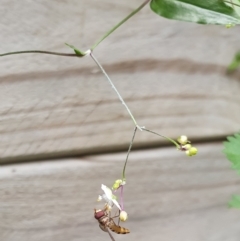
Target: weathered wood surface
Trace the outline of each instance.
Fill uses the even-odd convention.
[[[176,137],[183,133],[198,138],[220,136],[239,130],[240,116],[240,90],[239,73],[229,76],[225,75],[226,66],[240,47],[239,27],[228,29],[222,26],[204,26],[167,20],[159,17],[147,7],[98,46],[95,53],[112,78],[114,82],[140,124],[166,135]],[[8,56],[0,59],[0,161],[13,160],[47,156],[76,154],[109,149],[113,150],[128,145],[133,127],[132,121],[103,76],[90,58],[86,57],[82,59],[58,57],[46,55],[29,54],[25,55]],[[2,0],[0,7],[1,22],[0,53],[29,49],[36,49],[71,52],[63,43],[67,42],[73,44],[83,50],[87,49],[103,34],[140,4],[138,0],[130,1],[126,0],[118,1],[114,0],[49,1],[45,0],[38,2]],[[136,144],[145,145],[163,141],[156,137],[145,133],[136,139]]]
[[[136,151],[131,153],[126,173],[127,183],[125,187],[124,200],[125,208],[129,215],[129,220],[123,225],[130,229],[131,233],[125,236],[115,235],[116,240],[165,241],[239,241],[240,233],[239,225],[240,221],[240,211],[228,209],[227,204],[232,194],[238,194],[240,189],[240,179],[234,171],[229,168],[229,163],[221,153],[222,144],[213,143],[198,145],[199,155],[193,158],[186,157],[184,153],[178,152],[173,148],[154,149],[142,151]],[[96,203],[96,197],[101,194],[100,185],[103,183],[110,186],[114,180],[120,177],[126,153],[116,153],[78,158],[3,166],[0,173],[0,241],[75,241],[80,240],[103,241],[110,240],[106,233],[102,232],[99,228],[97,222],[93,217],[93,208],[103,207],[103,203]]]

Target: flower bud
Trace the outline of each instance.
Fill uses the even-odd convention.
[[[113,190],[117,190],[122,184],[124,182],[120,179],[119,179],[115,180],[115,181],[112,187]]]
[[[114,183],[112,187],[113,190],[117,190],[119,188],[119,184],[115,183]]]
[[[191,144],[185,144],[187,145],[183,145],[182,148],[184,150],[188,150],[192,147]]]
[[[230,28],[235,26],[235,24],[231,23],[229,23],[225,25],[226,28]]]
[[[125,221],[126,221],[128,217],[127,212],[123,211],[121,211],[120,214],[119,219],[120,217],[120,220],[124,222]]]
[[[189,142],[187,136],[181,135],[183,136],[180,136],[177,140],[180,144],[184,145],[188,143]]]
[[[188,156],[192,156],[196,155],[198,151],[197,148],[193,147],[190,148],[190,149],[186,151],[186,155]]]
[[[121,181],[123,180],[119,179],[114,182],[117,184],[121,184],[123,182]]]

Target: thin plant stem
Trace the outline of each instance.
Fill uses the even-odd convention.
[[[101,70],[102,72],[106,77],[108,81],[118,96],[121,102],[125,107],[133,121],[136,127],[141,130],[141,129],[138,125],[133,115],[127,105],[118,91],[108,75],[104,69],[93,54],[91,51],[90,55],[95,62]]]
[[[149,130],[144,127],[141,127],[142,129],[143,130],[151,133],[157,135],[166,139],[171,142],[178,148],[180,148],[179,144],[177,142],[172,139],[165,136],[159,134],[153,131]]]
[[[61,53],[57,52],[46,51],[38,50],[28,50],[26,51],[20,51],[10,52],[2,54],[0,54],[0,57],[9,55],[20,54],[38,53],[42,54],[46,54],[55,55],[67,57],[82,57],[76,54]]]
[[[115,241],[114,237],[113,237],[108,228],[106,228],[107,231],[112,241]]]
[[[139,7],[132,12],[126,17],[116,25],[97,41],[90,49],[92,50],[96,48],[99,44],[113,32],[129,19],[142,9],[144,6],[148,4],[151,0],[145,0]],[[62,56],[67,57],[82,57],[86,55],[74,54],[62,53],[49,51],[35,50],[27,50],[25,51],[17,51],[0,54],[0,58],[1,57],[9,55],[21,54],[34,53],[46,54]]]
[[[123,170],[122,177],[123,181],[127,180],[126,179],[125,172],[128,159],[129,155],[131,151],[132,146],[134,141],[135,135],[138,128],[137,126],[136,126],[133,133],[132,139],[129,146],[125,162]]]
[[[129,19],[138,12],[146,5],[151,1],[149,0],[145,0],[144,3],[143,3],[136,9],[132,12],[126,17],[116,25],[103,36],[90,48],[92,50],[96,48],[99,44],[113,32]]]
[[[120,194],[121,202],[121,209],[124,210],[123,197],[123,190],[124,186],[122,184],[120,188],[121,188]]]

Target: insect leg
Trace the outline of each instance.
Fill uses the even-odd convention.
[[[118,214],[114,214],[116,215],[110,218],[115,218],[120,216],[120,210],[118,210]]]
[[[115,216],[111,217],[111,214],[109,217],[112,219],[118,217],[118,225],[119,227],[120,220],[119,216],[120,216],[120,210],[117,212],[119,212],[116,216],[116,213]]]
[[[119,213],[116,215],[112,217],[111,216],[111,215],[108,217],[112,219],[118,217],[118,227],[120,222],[120,216],[119,218],[120,214],[120,210],[119,209]]]

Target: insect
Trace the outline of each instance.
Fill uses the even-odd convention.
[[[99,224],[99,226],[104,232],[108,232],[108,233],[113,241],[115,241],[113,237],[109,231],[109,229],[113,232],[117,233],[118,234],[125,234],[130,233],[130,230],[126,228],[116,225],[113,219],[114,217],[111,217],[110,213],[107,209],[107,207],[106,207],[102,210],[98,210],[94,209],[94,217],[98,220]],[[116,217],[118,216],[114,216]]]

